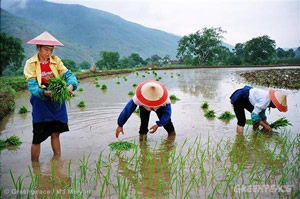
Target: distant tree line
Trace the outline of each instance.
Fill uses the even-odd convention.
[[[203,29],[189,35],[184,36],[179,40],[176,58],[177,59],[176,63],[183,65],[197,66],[204,65],[257,65],[280,64],[300,64],[300,46],[295,50],[291,49],[285,50],[281,48],[276,48],[276,42],[266,35],[254,38],[244,43],[237,43],[232,51],[222,45],[225,31],[220,28],[203,28]],[[145,60],[137,53],[132,53],[128,56],[120,57],[119,53],[115,51],[101,51],[100,54],[99,60],[93,65],[87,61],[83,61],[77,65],[73,60],[67,59],[61,59],[67,68],[75,72],[93,67],[102,70],[120,69],[136,67],[140,67],[148,65],[163,65],[172,63],[168,54],[163,57],[153,55]],[[9,36],[5,33],[0,33],[0,76],[2,76],[3,72],[7,75],[21,75],[23,71],[22,63],[25,57],[21,39]]]

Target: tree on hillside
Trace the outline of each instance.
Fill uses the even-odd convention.
[[[178,44],[177,54],[177,58],[181,59],[186,55],[191,55],[196,58],[199,65],[204,64],[208,64],[212,63],[218,52],[223,38],[222,34],[226,32],[221,29],[222,28],[203,28],[202,31],[197,31],[197,32],[181,38]]]
[[[96,66],[100,69],[108,69],[108,70],[112,69],[116,69],[118,68],[118,64],[120,56],[118,52],[101,51],[100,54],[101,59],[96,62]]]
[[[88,69],[92,66],[91,65],[90,63],[86,61],[82,61],[79,66],[81,69]]]
[[[269,36],[265,35],[261,37],[257,37],[250,40],[245,43],[244,52],[245,61],[248,63],[253,64],[270,64],[275,54],[275,45],[276,47],[275,41],[270,39]]]
[[[62,59],[62,61],[67,68],[73,72],[75,72],[79,70],[76,65],[76,64],[73,60],[67,59]]]
[[[22,48],[22,43],[20,39],[15,37],[9,36],[5,33],[1,33],[0,36],[0,77],[2,74],[2,70],[3,72],[4,68],[12,64],[13,64],[14,68],[14,70],[16,70],[21,67],[23,59],[25,58],[24,51],[23,46]]]
[[[131,55],[129,55],[129,57],[132,61],[133,59],[134,65],[134,66],[143,65],[145,65],[145,62],[142,57],[139,57],[141,56],[137,53],[131,53]]]

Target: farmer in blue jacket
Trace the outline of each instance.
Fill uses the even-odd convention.
[[[164,127],[168,133],[168,136],[174,136],[176,135],[173,124],[171,120],[171,106],[167,90],[165,86],[160,82],[151,80],[147,80],[138,85],[135,96],[129,101],[123,110],[120,114],[118,120],[118,126],[116,130],[116,137],[117,139],[120,133],[124,134],[123,126],[137,107],[139,105],[141,122],[139,133],[140,135],[140,140],[144,140],[147,138],[149,118],[151,111],[155,111],[160,121],[156,121],[156,124],[151,127],[149,132],[154,133],[160,127]]]
[[[245,109],[251,113],[251,119],[253,123],[253,130],[257,130],[258,127],[261,126],[268,132],[272,132],[272,130],[267,122],[267,118],[264,111],[268,108],[277,108],[280,112],[287,112],[287,104],[286,95],[270,88],[269,92],[255,88],[253,88],[250,86],[246,86],[237,90],[232,94],[230,98],[238,121],[237,124],[237,133],[243,133],[246,120],[245,113]]]

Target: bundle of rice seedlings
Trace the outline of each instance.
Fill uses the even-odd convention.
[[[29,112],[28,111],[26,106],[24,105],[22,105],[19,110],[18,113],[21,114]]]
[[[82,108],[86,106],[85,103],[85,101],[80,101],[77,105],[77,107]]]
[[[270,124],[270,127],[273,129],[278,129],[282,127],[287,127],[285,126],[293,125],[284,117],[283,117],[279,119]]]
[[[170,101],[171,100],[175,101],[176,99],[176,101],[181,99],[178,98],[174,95],[170,95],[169,99],[170,97]]]
[[[228,111],[226,111],[222,113],[220,117],[218,117],[218,119],[225,120],[229,120],[234,118],[235,116],[235,115]]]
[[[70,99],[69,91],[68,89],[65,81],[59,78],[51,78],[49,81],[48,91],[49,90],[50,90],[52,95],[52,100],[55,102],[59,102],[61,104],[65,101],[70,101],[71,97]]]
[[[201,106],[202,109],[208,109],[209,105],[208,102],[204,102]]]
[[[109,144],[109,145],[112,151],[113,150],[120,151],[127,150],[137,147],[137,145],[126,141],[117,141],[119,142],[114,142]]]
[[[6,139],[5,142],[7,144],[11,146],[14,145],[12,146],[17,146],[22,144],[22,142],[19,137],[14,135],[15,136],[12,136]]]
[[[4,149],[9,146],[18,146],[22,144],[22,142],[19,137],[14,135],[15,136],[12,136],[6,139],[7,140],[1,140],[0,138],[0,151]]]
[[[207,118],[214,118],[215,116],[215,111],[214,110],[210,110],[208,111],[203,115]]]

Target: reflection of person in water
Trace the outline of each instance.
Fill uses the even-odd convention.
[[[66,188],[71,186],[71,178],[69,178],[66,174],[68,173],[66,163],[63,159],[62,161],[59,156],[53,156],[53,157],[49,163],[48,163],[44,166],[42,163],[34,161],[32,163],[33,173],[38,176],[38,183],[35,191],[37,198],[46,198],[56,196],[62,196],[62,198],[69,198],[69,190]],[[52,172],[54,172],[54,174],[52,177]]]
[[[257,130],[259,126],[262,126],[264,130],[268,132],[273,132],[267,121],[267,118],[265,112],[266,108],[276,108],[282,112],[287,112],[287,106],[286,95],[270,88],[269,92],[248,86],[246,86],[237,90],[230,96],[231,104],[233,104],[234,111],[236,115],[237,119],[237,133],[243,133],[245,124],[246,122],[245,109],[251,113],[251,119],[253,123],[253,130]]]
[[[243,165],[255,164],[256,161],[265,165],[273,166],[282,167],[285,161],[287,160],[280,156],[274,156],[272,155],[273,151],[274,150],[269,147],[273,145],[269,143],[272,142],[272,135],[271,137],[267,137],[263,134],[259,133],[255,133],[248,136],[252,136],[250,137],[245,137],[245,135],[241,134],[237,134],[233,145],[229,153],[229,155],[231,162],[236,163],[240,163],[244,162]]]
[[[175,136],[171,136],[162,141],[161,145],[158,149],[151,152],[150,151],[147,141],[140,141],[140,148],[141,152],[140,163],[140,167],[136,170],[128,168],[128,163],[125,158],[119,156],[119,174],[129,179],[133,183],[135,188],[141,198],[147,198],[157,194],[163,193],[167,191],[171,180],[170,173],[168,169],[169,165],[168,154],[174,147]],[[139,158],[136,159],[139,160]]]

